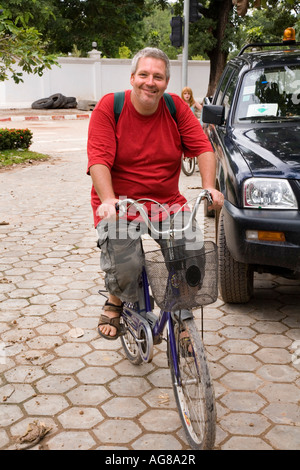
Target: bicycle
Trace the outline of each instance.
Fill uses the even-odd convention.
[[[182,156],[181,165],[181,169],[186,176],[190,176],[194,173],[196,166],[195,158],[188,158],[190,157],[184,158],[186,157]]]
[[[166,339],[168,362],[170,368],[174,394],[181,421],[189,444],[194,450],[213,449],[216,429],[216,410],[213,385],[202,340],[203,334],[203,306],[215,302],[218,294],[217,283],[217,247],[213,242],[205,241],[197,256],[187,257],[185,252],[182,257],[182,247],[175,246],[174,237],[175,232],[187,230],[191,226],[201,202],[205,197],[211,201],[210,193],[204,189],[197,198],[186,226],[180,229],[170,228],[165,231],[160,231],[154,227],[142,205],[137,201],[126,199],[118,204],[119,213],[125,213],[129,206],[135,206],[151,232],[161,236],[163,234],[168,236],[168,247],[164,253],[161,249],[145,252],[145,266],[142,271],[139,286],[139,300],[135,303],[124,302],[121,319],[125,327],[125,332],[121,337],[121,342],[126,355],[130,362],[137,365],[143,362],[151,362],[153,355],[153,346]],[[193,315],[189,309],[200,305],[202,314],[202,336],[199,335]],[[153,313],[154,301],[161,310],[158,317]],[[162,336],[166,325],[167,327],[167,339]]]

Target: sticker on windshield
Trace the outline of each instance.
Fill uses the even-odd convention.
[[[252,86],[245,86],[243,91],[243,95],[250,95],[255,94],[255,85],[250,85]]]
[[[247,113],[247,117],[266,116],[276,116],[277,114],[278,107],[278,103],[268,103],[264,104],[253,104],[249,105]]]

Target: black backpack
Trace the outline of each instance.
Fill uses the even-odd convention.
[[[114,93],[114,109],[115,121],[117,125],[117,123],[122,110],[125,98],[125,93],[123,90],[122,92],[118,92]],[[175,121],[176,123],[176,108],[173,99],[170,94],[166,93],[164,93],[163,97],[170,112],[172,117]]]

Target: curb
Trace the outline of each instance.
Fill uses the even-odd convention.
[[[58,115],[53,115],[21,116],[13,116],[2,118],[0,116],[0,122],[4,122],[25,121],[45,121],[68,120],[85,119],[89,119],[91,114],[87,113],[85,114],[80,114]]]

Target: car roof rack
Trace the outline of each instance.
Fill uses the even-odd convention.
[[[300,44],[300,42],[290,41],[281,41],[283,42],[269,43],[250,43],[245,45],[241,50],[238,55],[239,56],[241,56],[247,48],[254,47],[263,47],[281,46],[299,46]]]

